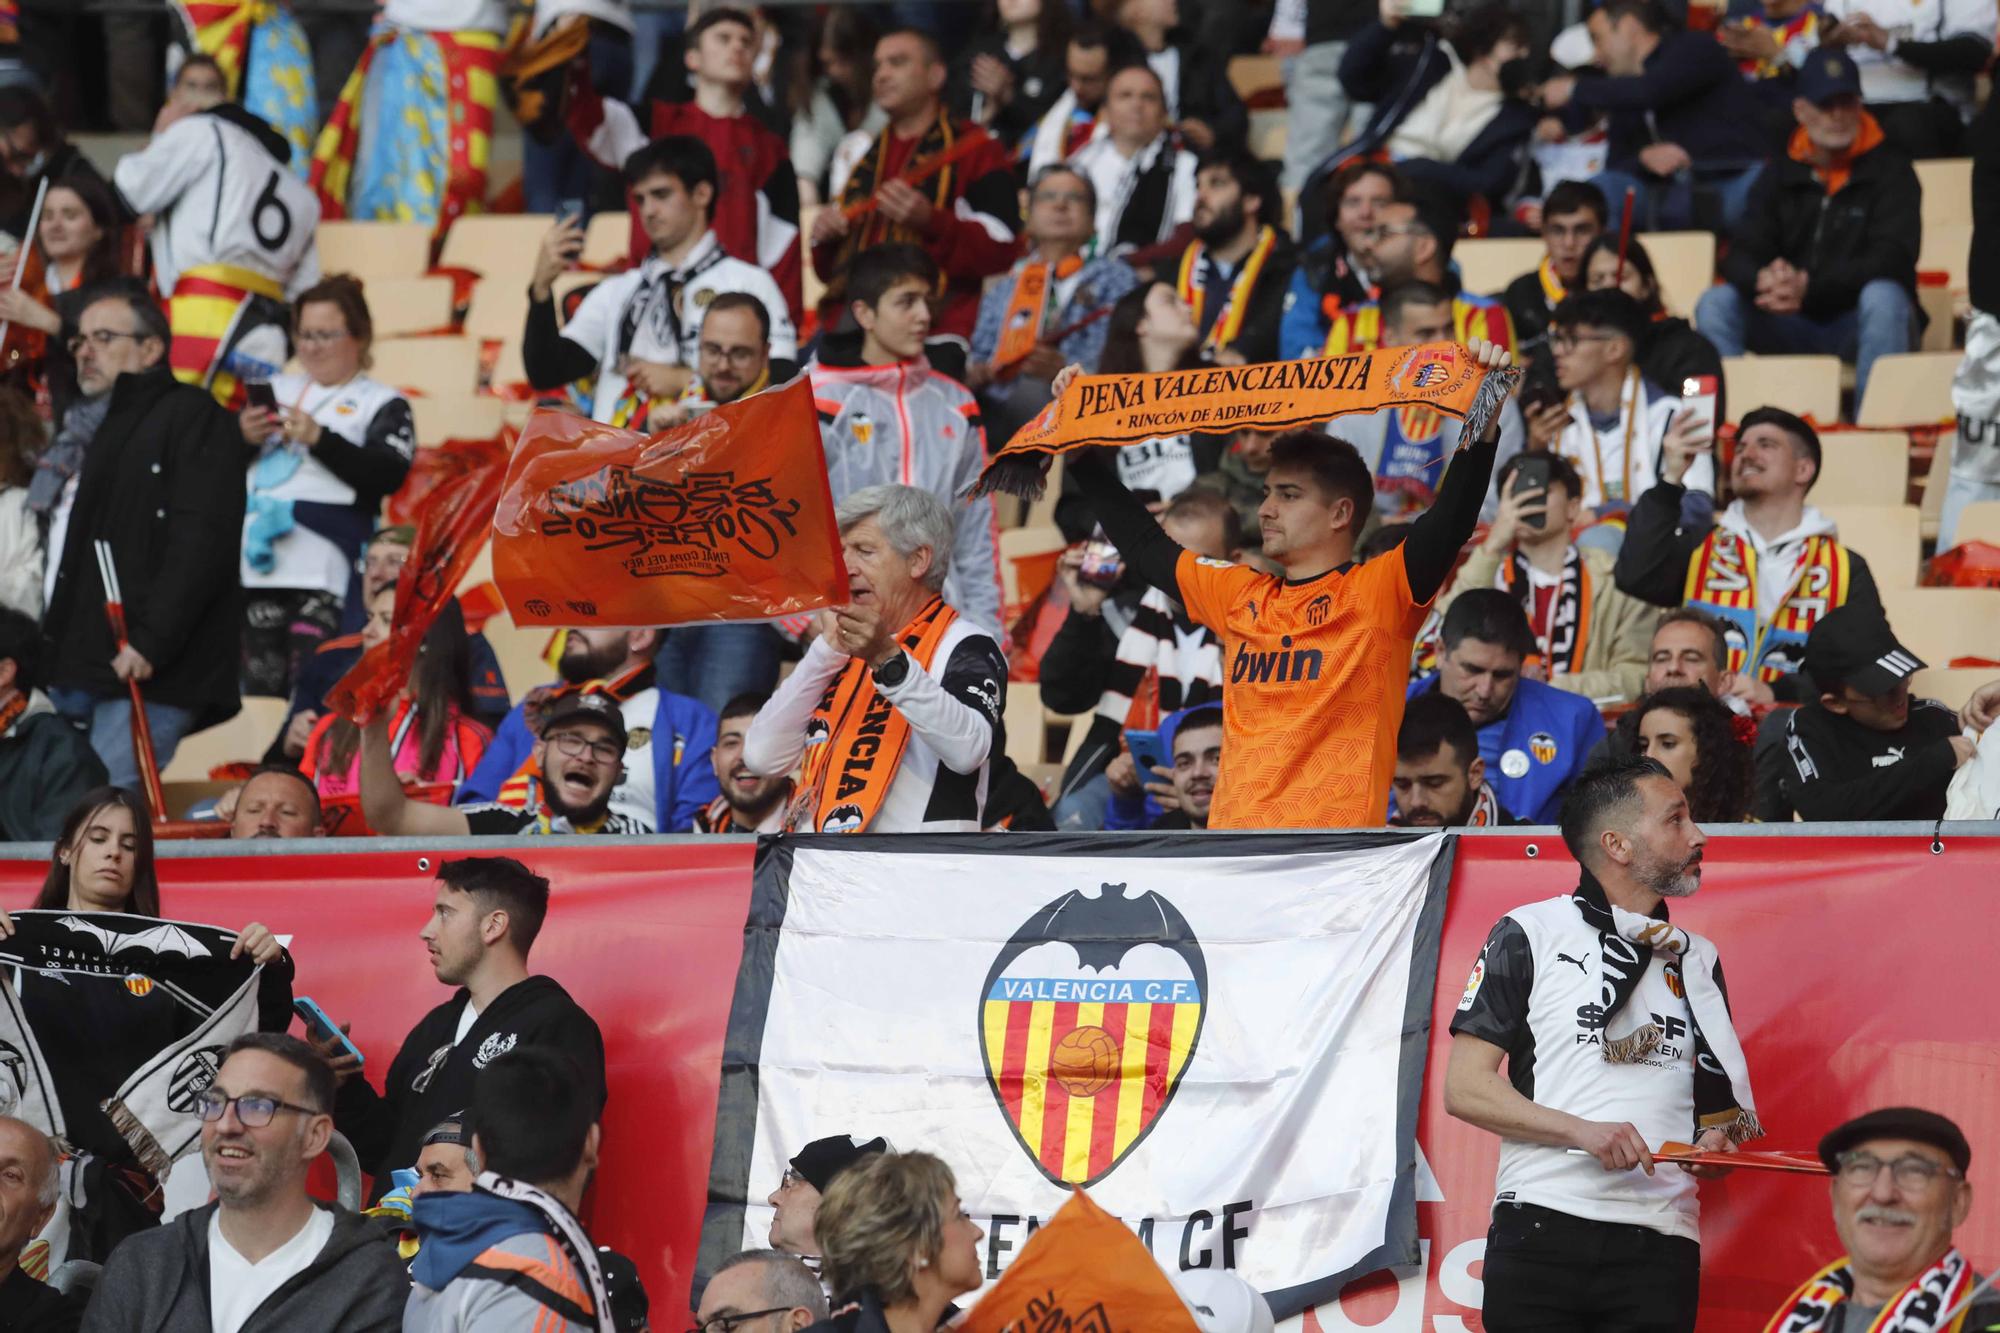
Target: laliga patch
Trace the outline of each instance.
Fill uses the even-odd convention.
[[[1515,747],[1504,752],[1500,759],[1500,767],[1504,776],[1511,779],[1520,779],[1530,771],[1530,761],[1527,753]]]
[[[1483,948],[1481,954],[1476,961],[1466,984],[1460,1001],[1457,1006],[1457,1012],[1465,1012],[1471,1009],[1485,976],[1486,968],[1485,952]]]

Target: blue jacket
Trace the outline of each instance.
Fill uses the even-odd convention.
[[[696,814],[720,794],[710,757],[719,730],[716,715],[694,699],[659,689],[653,736],[673,738],[671,744],[654,743],[650,747],[654,763],[655,829],[661,833],[693,831]],[[455,798],[459,804],[495,800],[501,786],[518,771],[536,742],[525,721],[522,705],[516,705],[502,722],[479,764],[461,785]]]
[[[1103,256],[1087,261],[1077,275],[1078,282],[1068,302],[1049,324],[1052,332],[1069,328],[1097,310],[1113,305],[1138,284],[1137,276],[1122,259]],[[1020,259],[1002,279],[988,283],[982,295],[970,344],[972,360],[991,361],[997,350],[1019,274],[1031,260]],[[1094,371],[1104,348],[1109,326],[1108,319],[1101,318],[1063,338],[1057,347],[1066,362],[1080,364],[1088,371]]]
[[[1114,791],[1107,809],[1104,830],[1111,831],[1146,829],[1163,814],[1163,809],[1152,795],[1142,793],[1136,797],[1126,797]],[[1187,715],[1200,709],[1219,707],[1219,700],[1211,700],[1167,714],[1160,719],[1158,730],[1162,745],[1171,757],[1174,738],[1180,724]],[[1141,773],[1141,781],[1155,780],[1151,773]]]
[[[1569,781],[1584,768],[1588,754],[1607,734],[1599,712],[1589,700],[1536,681],[1520,679],[1508,713],[1478,729],[1480,753],[1486,765],[1486,778],[1503,808],[1532,824],[1556,824]],[[1409,698],[1436,687],[1438,676],[1434,673],[1414,683],[1408,691]]]

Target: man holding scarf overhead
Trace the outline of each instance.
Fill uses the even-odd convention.
[[[752,773],[781,777],[804,759],[786,829],[815,832],[978,832],[993,756],[998,750],[1007,668],[997,642],[941,599],[953,541],[954,518],[941,500],[912,486],[883,485],[852,492],[836,509],[850,587],[849,605],[820,613],[818,636],[797,668],[757,713],[744,738],[742,762]]]
[[[1485,1252],[1483,1318],[1490,1333],[1559,1328],[1690,1332],[1695,1328],[1700,1274],[1699,1211],[1694,1178],[1716,1168],[1658,1169],[1653,1154],[1670,1141],[1725,1154],[1761,1132],[1714,945],[1668,920],[1667,901],[1697,892],[1705,837],[1694,824],[1679,786],[1656,760],[1636,757],[1598,768],[1576,781],[1561,812],[1563,840],[1582,868],[1576,890],[1510,911],[1490,932],[1455,1014],[1444,1100],[1451,1115],[1502,1137],[1493,1218]]]

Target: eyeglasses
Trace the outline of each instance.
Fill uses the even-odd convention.
[[[72,356],[80,351],[86,342],[92,343],[100,349],[107,349],[116,339],[127,338],[139,341],[151,336],[143,333],[127,332],[100,329],[91,332],[74,335],[67,339],[66,345]]]
[[[787,1306],[740,1313],[723,1313],[715,1315],[705,1322],[696,1324],[688,1333],[730,1333],[749,1321],[773,1315],[788,1314],[793,1307]]]
[[[1587,335],[1563,333],[1550,336],[1550,344],[1553,349],[1559,351],[1573,351],[1579,344],[1586,343],[1612,341],[1614,335]]]
[[[1872,1187],[1885,1167],[1891,1170],[1896,1188],[1911,1194],[1925,1192],[1940,1176],[1955,1179],[1962,1175],[1957,1169],[1914,1154],[1891,1161],[1885,1161],[1868,1152],[1850,1151],[1837,1158],[1839,1180],[1851,1187]]]
[[[310,330],[296,333],[296,341],[301,344],[322,345],[344,340],[352,335],[347,331]]]
[[[1031,202],[1065,205],[1071,204],[1087,207],[1092,203],[1090,196],[1080,191],[1062,191],[1038,190],[1033,194]]]
[[[745,367],[755,364],[762,350],[753,346],[747,346],[728,348],[716,343],[703,341],[698,349],[702,357],[713,360],[725,360],[734,366]]]
[[[1387,236],[1410,234],[1417,229],[1417,224],[1411,223],[1383,224],[1370,228],[1364,229],[1359,232],[1360,237],[1369,241],[1378,241]]]
[[[804,1181],[802,1174],[793,1168],[787,1167],[781,1178],[780,1189],[787,1189]]]
[[[549,743],[561,753],[571,758],[581,758],[587,753],[600,762],[610,764],[619,761],[625,751],[612,741],[591,741],[574,732],[565,732],[548,738]]]
[[[270,1096],[254,1094],[231,1098],[213,1089],[197,1094],[196,1109],[202,1121],[213,1123],[221,1120],[233,1104],[239,1121],[247,1128],[267,1127],[280,1109],[306,1115],[317,1115],[322,1113],[311,1108],[295,1105]]]

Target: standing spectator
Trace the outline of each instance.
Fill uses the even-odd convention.
[[[586,134],[572,137],[556,119],[603,86],[622,96],[632,84],[635,21],[629,0],[533,0],[526,31],[513,53],[513,62],[524,67],[510,103],[522,117],[522,196],[525,212],[556,215],[585,210],[604,185],[603,168],[613,170],[645,140],[634,121],[630,126],[636,141],[593,164]],[[537,113],[530,114],[532,98],[522,96],[532,87],[547,89]],[[561,60],[561,69],[532,76],[525,71],[545,66],[550,59]]]
[[[1220,704],[1190,709],[1178,717],[1172,729],[1170,782],[1175,806],[1150,823],[1153,830],[1206,830],[1214,787],[1221,768],[1224,726]]]
[[[1007,269],[1017,253],[1018,185],[1008,152],[996,141],[983,145],[916,185],[902,178],[909,167],[953,148],[964,136],[985,133],[952,117],[940,100],[947,73],[935,38],[913,29],[900,29],[881,36],[874,51],[873,98],[889,120],[879,135],[857,130],[842,141],[832,163],[830,204],[816,213],[811,232],[812,263],[828,288],[820,312],[824,328],[836,329],[853,294],[849,288],[858,256],[887,242],[919,245],[945,277],[936,321],[940,332],[966,338],[973,328],[982,281]],[[873,209],[851,223],[841,208],[873,199]]]
[[[1089,180],[1094,196],[1094,239],[1099,253],[1148,252],[1167,241],[1192,220],[1196,202],[1196,155],[1186,150],[1167,120],[1165,98],[1158,74],[1145,64],[1131,64],[1113,72],[1097,124],[1102,129],[1068,157],[1068,164]]]
[[[2000,232],[2000,103],[1990,101],[1975,123],[1972,197],[1974,228],[1968,263],[1969,296],[1972,308],[1964,339],[1965,353],[1953,379],[1952,396],[1957,418],[1957,435],[1940,518],[1937,551],[1945,551],[1954,546],[1958,521],[1966,505],[1980,501],[2000,501],[2000,266],[1990,250]]]
[[[744,742],[752,719],[769,699],[769,694],[743,694],[727,702],[719,714],[717,739],[712,752],[712,768],[721,793],[696,816],[695,829],[702,833],[781,833],[784,816],[794,789],[789,775],[764,776],[753,772],[743,760]]]
[[[1874,362],[1882,355],[1913,350],[1916,325],[1915,282],[1921,227],[1921,189],[1907,156],[1885,141],[1882,131],[1860,102],[1858,74],[1852,61],[1835,51],[1811,57],[1799,74],[1793,108],[1799,123],[1784,157],[1769,165],[1740,224],[1734,228],[1721,269],[1725,282],[1706,290],[1697,305],[1697,324],[1724,358],[1755,352],[1837,354],[1856,366],[1856,403],[1862,402]]]
[[[1274,7],[1265,47],[1285,58],[1283,72],[1287,95],[1287,136],[1282,182],[1284,189],[1304,192],[1321,166],[1344,144],[1349,123],[1370,109],[1352,104],[1338,73],[1349,43],[1375,13],[1375,7],[1365,0],[1281,0]]]
[[[1147,64],[1161,77],[1170,122],[1195,152],[1205,155],[1221,147],[1240,151],[1248,129],[1248,114],[1227,76],[1227,52],[1196,41],[1183,28],[1178,0],[1094,0],[1093,6],[1099,17],[1136,36]],[[1274,210],[1267,218],[1274,223],[1280,220]]]
[[[1377,208],[1377,223],[1369,240],[1372,276],[1385,297],[1409,283],[1421,282],[1449,296],[1452,317],[1448,338],[1465,344],[1477,338],[1511,350],[1514,344],[1514,332],[1504,304],[1496,299],[1463,292],[1451,267],[1451,253],[1458,231],[1456,216],[1447,205],[1394,200]],[[1383,313],[1380,301],[1369,301],[1343,309],[1331,318],[1323,346],[1296,349],[1301,356],[1340,355],[1373,349],[1381,343]]]
[[[865,9],[857,6],[833,6],[815,15],[812,24],[810,77],[797,80],[793,92],[790,152],[799,183],[802,204],[817,206],[826,198],[829,170],[838,147],[850,133],[861,132],[872,138],[888,123],[887,113],[872,100],[871,87],[873,53],[878,32]]]
[[[36,89],[19,85],[0,88],[0,168],[15,180],[17,188],[7,192],[7,203],[0,213],[0,228],[17,246],[25,236],[38,187],[45,181],[52,187],[82,177],[99,186],[107,186],[103,176],[85,154],[68,140],[48,100]],[[138,131],[152,111],[148,109],[128,127]]]
[[[849,605],[819,614],[819,632],[805,657],[754,718],[744,739],[743,764],[764,777],[786,775],[807,755],[788,828],[820,832],[978,831],[992,764],[998,754],[1007,671],[990,629],[957,611],[945,596],[953,519],[942,501],[917,487],[870,486],[847,495],[836,507],[850,588]]]
[[[1718,420],[1729,420],[1723,397],[1724,383],[1721,354],[1689,321],[1669,314],[1664,307],[1657,275],[1645,245],[1637,236],[1629,238],[1621,267],[1617,238],[1605,234],[1589,244],[1584,263],[1584,283],[1590,292],[1617,288],[1639,303],[1647,319],[1637,363],[1644,379],[1673,393],[1684,393],[1687,379],[1705,377],[1715,381]]]
[[[1646,674],[1647,651],[1657,611],[1616,587],[1613,556],[1600,548],[1579,548],[1570,536],[1581,513],[1581,480],[1566,459],[1551,456],[1549,485],[1524,492],[1514,486],[1522,464],[1536,455],[1520,454],[1500,466],[1497,474],[1498,512],[1484,539],[1464,562],[1437,607],[1444,616],[1461,593],[1478,588],[1498,588],[1516,597],[1527,616],[1543,681],[1598,704],[1637,699]]]
[[[99,287],[83,311],[74,345],[81,391],[107,404],[92,436],[78,442],[51,506],[43,630],[53,649],[46,675],[58,710],[90,731],[92,743],[117,787],[138,787],[127,681],[140,681],[159,769],[167,768],[182,736],[237,713],[241,623],[237,602],[237,545],[244,509],[241,435],[234,420],[203,390],[177,383],[166,362],[172,336],[158,303],[135,281]],[[107,623],[94,543],[108,541],[123,595],[129,643],[119,648]]]
[[[823,442],[835,504],[863,489],[891,483],[923,489],[945,505],[956,527],[948,550],[934,551],[934,568],[940,582],[951,569],[944,599],[960,614],[994,633],[1002,623],[995,512],[992,498],[961,499],[985,465],[985,436],[976,398],[958,382],[929,368],[924,359],[925,339],[932,329],[931,300],[939,281],[939,270],[926,249],[894,243],[861,253],[846,276],[850,315],[863,332],[857,365],[822,358],[811,367],[812,385],[820,411]]]
[[[0,1282],[0,1326],[43,1333],[76,1333],[84,1313],[84,1299],[77,1295],[59,1293],[20,1266],[23,1250],[47,1225],[55,1213],[61,1187],[59,1150],[54,1140],[37,1127],[12,1116],[0,1117],[0,1270],[7,1275]]]
[[[1922,0],[1907,7],[1882,0],[1825,0],[1826,26],[1820,34],[1821,46],[1847,51],[1861,70],[1861,93],[1892,143],[1911,158],[1955,157],[1965,142],[1965,123],[1976,103],[1976,81],[1991,59],[1994,32],[2000,17],[1992,0]]]
[[[567,323],[558,326],[553,283],[581,251],[584,224],[576,217],[562,219],[545,235],[531,280],[522,358],[530,383],[545,391],[593,375],[592,414],[600,422],[639,430],[652,402],[677,399],[695,378],[700,324],[694,313],[723,292],[743,292],[758,298],[773,321],[769,354],[786,358],[796,356],[796,336],[777,286],[763,269],[727,255],[710,224],[718,180],[717,160],[702,139],[680,135],[655,140],[625,159],[624,179],[653,250],[639,266],[594,285]]]
[[[858,1143],[848,1134],[820,1138],[805,1145],[789,1162],[778,1186],[766,1200],[775,1211],[768,1235],[769,1245],[783,1253],[817,1261],[821,1253],[815,1231],[817,1212],[823,1196],[837,1176],[868,1158],[888,1151],[887,1139],[880,1137]]]
[[[1205,359],[1220,364],[1244,364],[1278,359],[1279,322],[1297,256],[1289,235],[1281,229],[1281,207],[1274,181],[1266,165],[1241,150],[1216,150],[1202,157],[1197,170],[1193,237],[1179,259],[1175,289],[1193,313]],[[1137,3],[1172,4],[1175,0],[1133,0]]]
[[[788,380],[798,369],[789,358],[774,363],[770,353],[770,314],[760,299],[745,292],[724,292],[710,300],[701,322],[695,376],[677,400],[653,402],[646,423],[646,432],[657,433],[681,425],[710,408],[739,400]]]
[[[338,1042],[322,1047],[341,1083],[332,1107],[336,1125],[351,1141],[364,1169],[375,1177],[374,1198],[387,1190],[390,1170],[417,1160],[423,1136],[437,1123],[473,1103],[479,1073],[515,1047],[549,1046],[564,1052],[576,1062],[575,1089],[595,1122],[606,1098],[602,1039],[597,1025],[554,979],[528,972],[528,955],[549,910],[549,882],[510,857],[455,858],[440,865],[432,915],[421,934],[438,981],[458,990],[416,1023],[387,1067],[379,1095],[351,1056],[341,1056]]]
[[[257,769],[232,794],[232,808],[225,813],[222,800],[217,803],[217,817],[231,820],[231,839],[318,837],[324,833],[322,812],[317,792],[311,780],[294,769],[270,764]]]
[[[1712,34],[1673,27],[1659,0],[1609,0],[1587,19],[1599,66],[1607,77],[1554,76],[1542,85],[1542,106],[1548,112],[1565,112],[1572,130],[1599,114],[1609,118],[1610,166],[1594,181],[1608,200],[1622,200],[1628,188],[1635,192],[1635,227],[1670,230],[1710,224],[1710,208],[1722,227],[1733,229],[1746,215],[1748,197],[1767,155],[1759,102]]]
[[[1292,355],[1319,355],[1332,319],[1345,309],[1376,300],[1381,292],[1368,268],[1382,208],[1403,194],[1406,185],[1393,166],[1364,159],[1346,163],[1326,182],[1325,232],[1302,251],[1288,292],[1281,322],[1280,351]]]
[[[1783,766],[1782,789],[1793,809],[1807,821],[1892,820],[1936,820],[1943,817],[1951,775],[1976,754],[1976,742],[1962,734],[1958,716],[1937,700],[1912,698],[1909,677],[1927,665],[1902,646],[1876,606],[1845,606],[1828,612],[1814,625],[1806,641],[1804,671],[1819,694],[1792,712],[1786,722],[1787,745],[1764,754],[1764,762]]]
[[[106,769],[83,735],[59,715],[40,687],[41,631],[32,618],[10,608],[0,608],[0,842],[46,841],[55,838],[68,811],[87,790],[104,786]]]
[[[361,1216],[309,1196],[306,1179],[333,1135],[334,1076],[319,1055],[301,1039],[278,1033],[252,1033],[232,1041],[211,1084],[194,1097],[202,1119],[201,1156],[217,1200],[154,1230],[131,1236],[113,1251],[94,1290],[84,1326],[93,1333],[347,1333],[387,1333],[400,1327],[405,1287],[401,1263],[385,1232]]]
[[[1461,704],[1479,731],[1479,749],[1489,774],[1497,768],[1500,775],[1493,786],[1504,807],[1537,824],[1555,823],[1564,793],[1604,734],[1602,721],[1590,700],[1523,676],[1523,662],[1538,647],[1525,613],[1513,594],[1494,588],[1473,588],[1460,594],[1442,620],[1438,673],[1415,682],[1408,691],[1412,698],[1434,689]]]
[[[1486,764],[1479,752],[1478,734],[1462,705],[1440,693],[1426,693],[1409,700],[1399,732],[1390,824],[1407,827],[1496,827],[1521,823],[1503,808],[1486,777]]]
[[[955,60],[951,88],[952,113],[993,133],[1005,143],[1020,144],[1064,90],[1066,78],[1065,62],[1072,19],[1069,4],[1056,0],[993,0],[985,16],[985,30],[970,38]]]
[[[888,1328],[931,1329],[940,1325],[954,1298],[981,1286],[983,1270],[977,1247],[984,1234],[962,1208],[950,1169],[936,1157],[920,1152],[883,1152],[853,1167],[832,1184],[819,1210],[817,1226],[824,1262],[822,1273],[836,1308],[830,1318],[812,1327],[822,1333],[865,1333]]]
[[[1645,696],[1627,715],[1633,719],[1632,748],[1636,754],[1654,759],[1664,766],[1686,795],[1691,817],[1700,825],[1742,823],[1751,816],[1751,750],[1736,734],[1736,717],[1717,697],[1698,687],[1680,685]]]
[[[1698,891],[1704,839],[1677,784],[1656,761],[1638,758],[1585,774],[1562,810],[1562,838],[1581,868],[1575,891],[1512,910],[1491,930],[1453,1020],[1445,1099],[1449,1114],[1501,1137],[1492,1228],[1488,1238],[1482,1314],[1492,1333],[1556,1327],[1695,1330],[1700,1278],[1699,1212],[1695,1177],[1719,1174],[1714,1168],[1657,1169],[1650,1146],[1691,1137],[1700,1150],[1726,1152],[1761,1131],[1714,944],[1667,921],[1667,903]]]
[[[246,405],[238,417],[243,440],[256,453],[248,469],[249,512],[245,523],[240,578],[246,591],[243,678],[247,694],[288,697],[304,660],[339,630],[344,603],[361,590],[357,564],[386,499],[402,486],[415,455],[415,427],[410,405],[401,392],[369,377],[373,326],[360,281],[338,274],[301,293],[293,309],[301,374],[284,373],[269,381],[277,410]]]
[[[740,1328],[757,1319],[777,1318],[767,1326],[781,1333],[794,1333],[826,1319],[828,1301],[814,1273],[796,1258],[772,1249],[742,1251],[721,1263],[704,1288],[694,1317],[697,1330]]]
[[[1549,190],[1541,205],[1540,232],[1546,253],[1535,269],[1510,282],[1503,296],[1522,356],[1543,361],[1553,313],[1573,290],[1586,289],[1584,262],[1588,247],[1608,229],[1608,209],[1603,191],[1587,181],[1564,181]]]
[[[1829,21],[1822,0],[1764,0],[1727,16],[1716,28],[1716,39],[1737,62],[1740,71],[1766,109],[1768,122],[1781,138],[1791,131],[1790,104],[1795,73],[1819,44]]]
[[[1064,57],[1065,89],[1045,108],[1023,146],[1030,180],[1048,167],[1060,164],[1109,131],[1102,115],[1111,77],[1120,70],[1143,61],[1131,34],[1087,20],[1068,36]],[[1159,114],[1164,128],[1165,115],[1163,102]]]
[[[98,176],[77,173],[49,186],[35,240],[44,261],[38,284],[25,274],[22,287],[0,290],[0,318],[46,336],[41,358],[26,363],[37,366],[47,387],[51,420],[58,423],[78,396],[74,358],[69,353],[66,340],[75,333],[84,292],[96,284],[119,277],[125,268],[121,245],[125,224],[110,189]]]
[[[43,587],[46,568],[42,526],[33,502],[39,461],[48,437],[31,399],[14,389],[0,389],[0,608],[37,620],[43,609]]]

